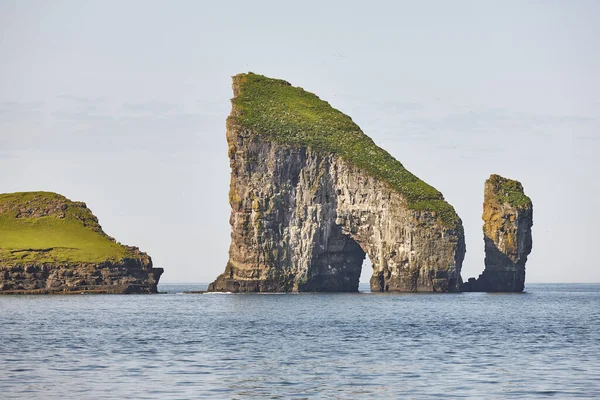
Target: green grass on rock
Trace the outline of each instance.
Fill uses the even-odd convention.
[[[111,260],[115,261],[130,256],[130,250],[114,241],[103,232],[96,218],[83,203],[73,202],[58,194],[47,192],[23,192],[19,193],[0,194],[0,264],[33,263],[95,263]]]
[[[348,116],[337,110],[315,95],[300,88],[291,86],[288,82],[251,73],[234,76],[234,83],[239,89],[238,95],[232,100],[237,113],[234,119],[236,123],[280,143],[292,145],[307,146],[315,150],[336,154],[349,163],[365,171],[374,177],[383,181],[406,198],[409,209],[435,212],[443,224],[449,227],[456,227],[459,219],[453,207],[445,201],[443,196],[440,192],[411,173],[397,160],[386,151],[377,146]]]
[[[530,198],[525,195],[523,187],[519,181],[508,179],[496,174],[492,174],[487,182],[493,185],[495,195],[500,203],[507,203],[516,208],[531,207],[532,203]]]

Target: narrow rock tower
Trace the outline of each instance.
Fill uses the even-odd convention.
[[[231,207],[231,243],[228,262],[223,273],[209,286],[209,291],[252,292],[319,291],[357,291],[363,260],[367,254],[374,266],[370,282],[372,291],[458,291],[461,267],[465,251],[462,222],[451,205],[447,203],[441,193],[409,172],[402,164],[378,146],[348,117],[314,95],[284,81],[250,73],[233,77],[232,111],[227,120],[227,134],[231,171],[229,199]]]
[[[520,182],[502,177],[498,175],[492,175],[485,183],[484,193],[483,216],[484,223],[483,227],[485,247],[485,270],[477,280],[472,278],[462,286],[462,291],[513,292],[520,292],[524,290],[525,274],[525,264],[532,248],[533,205],[529,197],[524,194],[523,188]]]

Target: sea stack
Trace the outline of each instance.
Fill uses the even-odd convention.
[[[157,284],[164,269],[153,268],[151,258],[136,247],[122,245],[104,233],[96,218],[84,203],[72,201],[59,194],[48,192],[23,192],[19,193],[0,194],[0,294],[92,293],[157,293]]]
[[[525,195],[522,184],[517,181],[505,178],[498,175],[492,175],[485,183],[484,191],[483,218],[484,223],[483,228],[485,248],[485,269],[478,279],[472,278],[462,286],[462,291],[509,292],[522,292],[524,288],[525,276],[525,265],[532,248],[533,205],[531,199]]]
[[[285,81],[248,73],[233,77],[232,111],[227,120],[227,135],[231,172],[229,199],[231,210],[230,222],[232,229],[229,259],[224,272],[209,287],[209,291],[250,292],[328,291],[357,292],[363,260],[368,255],[374,268],[370,283],[372,291],[409,291],[450,292],[459,290],[460,272],[465,251],[462,222],[452,207],[438,190],[416,177],[386,151],[378,147],[350,118],[314,95]]]

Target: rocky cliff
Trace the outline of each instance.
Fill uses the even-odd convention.
[[[231,171],[229,200],[231,207],[231,243],[228,262],[224,272],[208,288],[213,291],[249,292],[310,291],[357,291],[363,261],[367,253],[374,267],[370,282],[372,291],[458,291],[461,267],[465,251],[462,222],[441,193],[412,174],[388,153],[374,144],[351,119],[314,95],[285,82],[249,73],[233,77],[232,111],[227,120],[227,134]]]
[[[485,269],[478,279],[472,278],[461,287],[462,291],[511,292],[520,292],[524,290],[525,274],[525,264],[532,248],[533,205],[529,197],[524,194],[523,188],[520,182],[504,178],[498,175],[493,175],[485,182],[484,193],[483,216],[484,223],[483,228],[485,248]]]
[[[155,293],[160,276],[163,268],[153,268],[150,257],[135,247],[121,245],[104,233],[96,218],[83,202],[72,202],[60,194],[45,192],[0,194],[0,293],[67,293],[71,292],[120,293]]]

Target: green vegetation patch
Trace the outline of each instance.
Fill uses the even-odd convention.
[[[96,218],[83,203],[73,202],[58,194],[47,192],[27,192],[21,193],[0,194],[0,263],[95,263],[111,260],[119,260],[130,255],[130,250],[114,241],[103,232]]]
[[[509,179],[495,174],[492,174],[488,180],[489,184],[493,185],[496,197],[500,203],[507,203],[516,208],[531,207],[532,203],[530,198],[525,195],[522,184],[518,181]]]
[[[234,84],[239,88],[237,96],[233,100],[235,111],[234,121],[241,126],[249,128],[255,133],[267,136],[278,143],[311,147],[315,150],[338,155],[344,160],[386,183],[406,198],[409,209],[436,212],[443,225],[456,228],[459,218],[452,206],[446,202],[440,192],[411,173],[397,160],[386,151],[377,146],[350,118],[313,94],[282,80],[273,79],[260,75],[249,73],[234,76]]]

